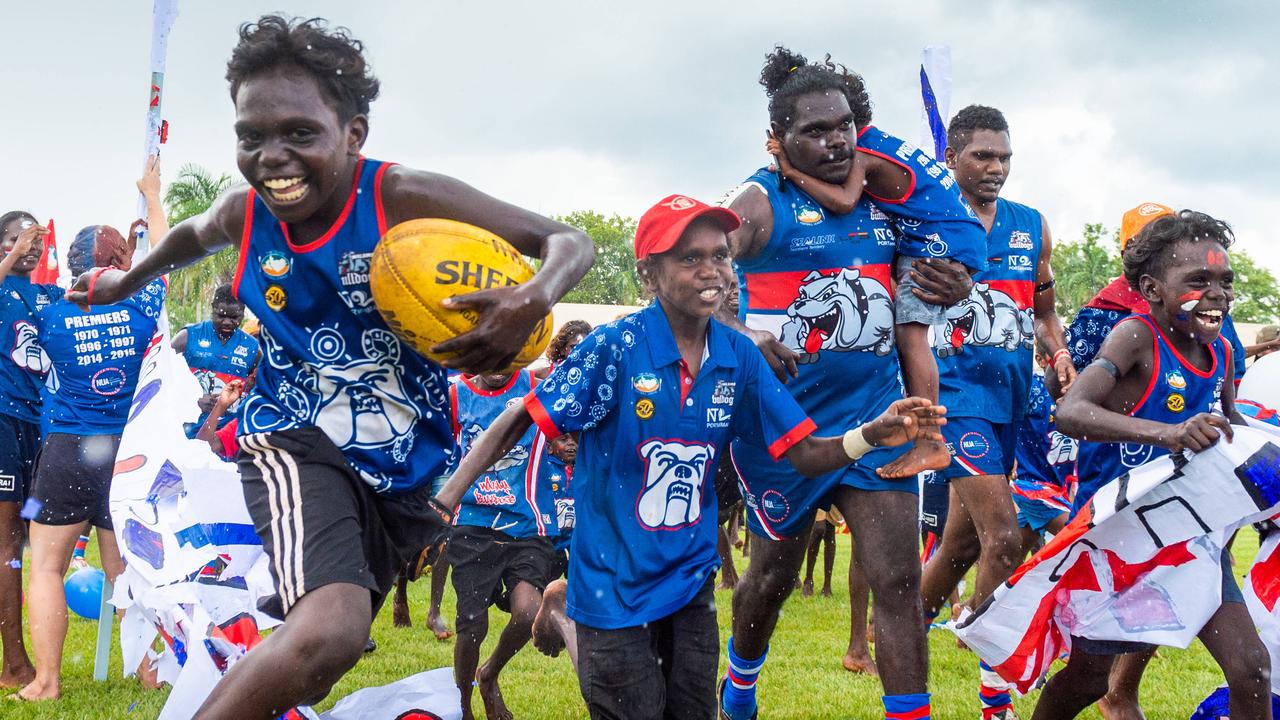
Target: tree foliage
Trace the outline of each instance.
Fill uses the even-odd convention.
[[[1079,240],[1055,241],[1051,259],[1056,282],[1056,310],[1065,323],[1103,287],[1122,273],[1117,230],[1109,230],[1099,223],[1086,224]],[[1272,323],[1280,319],[1280,285],[1272,272],[1259,264],[1243,249],[1231,248],[1230,256],[1235,276],[1235,299],[1230,313],[1236,322],[1255,323]]]
[[[591,270],[564,298],[564,302],[601,304],[636,305],[641,301],[642,287],[636,271],[633,247],[637,223],[635,219],[614,214],[610,218],[593,211],[576,211],[555,219],[583,231],[593,240],[596,248],[595,262]]]
[[[176,330],[188,324],[208,318],[213,291],[218,285],[231,280],[238,262],[238,248],[232,247],[223,250],[212,256],[170,274],[167,305],[171,326]],[[164,200],[167,218],[171,226],[207,210],[220,195],[234,184],[231,176],[224,174],[217,175],[196,164],[182,165],[176,178],[165,191]]]

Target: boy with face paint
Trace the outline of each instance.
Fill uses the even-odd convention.
[[[446,368],[423,358],[391,331],[373,305],[367,276],[372,252],[387,229],[410,219],[436,217],[475,224],[505,239],[523,254],[542,259],[536,277],[518,286],[484,289],[445,301],[448,306],[478,313],[477,327],[437,346],[447,366],[475,373],[507,368],[554,303],[586,273],[594,256],[591,240],[581,232],[483,194],[453,178],[366,158],[360,152],[369,132],[368,112],[379,90],[358,42],[344,29],[329,29],[323,20],[290,20],[270,14],[243,26],[226,71],[234,104],[237,164],[248,184],[225,193],[207,212],[181,223],[129,272],[100,268],[80,279],[70,296],[81,302],[107,302],[126,296],[152,278],[232,245],[240,246],[240,265],[232,288],[261,322],[263,358],[254,387],[242,402],[240,468],[248,507],[272,564],[278,602],[269,609],[286,617],[285,625],[230,670],[197,713],[199,718],[273,718],[298,704],[318,701],[362,655],[373,616],[408,558],[429,546],[451,518],[448,509],[430,506],[430,485],[456,454],[448,413]]]
[[[712,319],[733,280],[727,235],[740,225],[736,213],[673,194],[649,209],[639,221],[635,243],[638,272],[656,301],[646,309],[595,329],[522,404],[509,409],[492,424],[436,499],[448,506],[534,423],[550,438],[572,431],[580,432],[573,492],[578,510],[571,549],[567,597],[568,616],[576,623],[579,682],[592,718],[706,718],[715,714],[718,641],[713,589],[717,565],[714,473],[733,437],[749,437],[809,476],[830,471],[854,461],[874,446],[900,445],[917,437],[936,438],[944,410],[919,397],[896,401],[874,420],[836,437],[813,437],[815,427],[775,377],[749,339]]]
[[[1184,210],[1152,221],[1128,245],[1124,253],[1124,277],[1149,305],[1150,311],[1122,321],[1108,336],[1094,361],[1082,372],[1075,388],[1062,399],[1058,414],[1059,430],[1081,440],[1078,458],[1079,485],[1072,509],[1077,512],[1086,507],[1099,488],[1133,467],[1171,453],[1198,452],[1231,435],[1231,424],[1245,424],[1235,408],[1232,351],[1220,334],[1233,297],[1233,276],[1227,251],[1234,238],[1228,225],[1202,213]],[[1254,628],[1224,551],[1221,606],[1198,635],[1223,671],[1230,689],[1230,717],[1271,718],[1269,657]],[[1072,652],[1066,668],[1050,679],[1037,704],[1034,720],[1071,718],[1106,694],[1113,656],[1151,646],[1072,637]]]
[[[62,298],[63,290],[55,285],[32,284],[28,276],[39,263],[47,230],[25,211],[12,211],[0,216],[0,247],[4,254],[0,262],[0,349],[4,353],[0,360],[0,643],[3,647],[3,664],[0,668],[0,690],[22,687],[36,675],[23,645],[21,577],[22,547],[26,532],[21,510],[32,488],[34,466],[40,443],[40,386],[48,364],[40,350],[33,321],[37,312]]]
[[[174,336],[171,344],[175,352],[182,354],[188,366],[199,382],[204,393],[198,402],[201,413],[198,419],[187,427],[188,437],[195,438],[203,426],[226,384],[233,381],[244,382],[257,365],[260,355],[258,341],[240,328],[245,314],[245,305],[236,298],[229,283],[217,287],[212,298],[211,319],[186,326]],[[235,417],[237,405],[227,409],[228,413],[223,415],[216,429],[223,427]]]

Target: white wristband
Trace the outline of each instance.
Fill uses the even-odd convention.
[[[867,452],[872,449],[872,445],[865,440],[863,433],[863,426],[861,425],[844,433],[842,440],[842,444],[844,451],[851,461],[856,461]]]

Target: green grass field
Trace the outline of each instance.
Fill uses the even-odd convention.
[[[797,592],[788,603],[759,686],[762,717],[774,720],[821,718],[880,718],[880,687],[876,679],[848,674],[840,664],[847,642],[849,611],[847,588],[843,580],[848,561],[848,537],[840,535],[833,598],[802,598]],[[167,691],[143,692],[132,679],[121,678],[118,644],[113,649],[111,679],[100,684],[92,681],[95,623],[72,616],[63,671],[63,699],[54,703],[0,703],[0,718],[11,720],[42,718],[155,718],[162,707]],[[318,710],[361,687],[391,683],[415,672],[452,665],[452,641],[437,642],[424,627],[428,584],[424,580],[409,586],[415,626],[410,629],[393,628],[388,607],[377,619],[372,632],[380,648],[361,660]],[[567,657],[553,659],[541,656],[529,645],[502,673],[504,695],[517,718],[556,720],[586,717]],[[1199,702],[1223,679],[1206,651],[1197,643],[1187,651],[1164,649],[1148,668],[1142,701],[1149,719],[1187,718]],[[971,720],[978,717],[976,655],[957,648],[953,635],[935,630],[929,637],[934,718],[938,720]],[[1237,577],[1245,571],[1256,555],[1257,537],[1245,530],[1236,542]],[[717,596],[722,637],[728,637],[730,593],[721,590]],[[485,654],[491,647],[506,617],[494,609]],[[1028,718],[1038,697],[1035,692],[1017,701],[1018,712]],[[446,596],[446,615],[452,619],[452,589]],[[478,717],[483,715],[478,696],[475,701]],[[1099,718],[1092,710],[1081,717]],[[746,565],[738,558],[739,570]]]

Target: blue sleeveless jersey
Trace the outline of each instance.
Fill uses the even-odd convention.
[[[263,357],[254,388],[243,404],[240,434],[318,426],[343,452],[351,466],[376,492],[407,493],[439,477],[455,449],[448,414],[447,380],[444,369],[419,355],[390,330],[374,306],[367,278],[373,250],[386,229],[380,198],[381,177],[388,164],[361,158],[345,209],[327,233],[310,243],[296,245],[255,192],[249,191],[235,293],[260,320]]]
[[[1221,408],[1221,390],[1232,353],[1220,335],[1209,348],[1213,363],[1208,371],[1201,371],[1190,365],[1175,349],[1149,315],[1135,315],[1124,322],[1142,322],[1152,330],[1154,367],[1145,393],[1128,415],[1134,417],[1169,424],[1180,423],[1201,412],[1211,412]],[[1165,448],[1137,443],[1103,443],[1080,441],[1077,465],[1079,484],[1072,511],[1077,513],[1102,486],[1122,476],[1130,470],[1169,453]]]
[[[0,414],[30,423],[39,423],[41,412],[40,388],[49,369],[49,362],[38,342],[35,315],[63,297],[64,290],[56,285],[34,284],[28,278],[10,275],[0,286],[0,348],[3,352],[0,362]]]
[[[1065,331],[1067,346],[1071,353],[1072,360],[1077,371],[1081,371],[1093,361],[1112,327],[1120,321],[1132,314],[1130,311],[1086,306],[1080,309]],[[1231,346],[1233,361],[1235,384],[1238,386],[1246,370],[1246,363],[1244,347],[1230,314],[1224,316],[1220,336]]]
[[[546,439],[532,424],[517,443],[501,458],[481,474],[463,496],[456,514],[456,525],[487,527],[517,538],[556,536],[555,502],[550,486],[550,477],[539,472],[546,454]],[[463,456],[471,450],[479,436],[509,407],[520,403],[536,384],[531,372],[522,370],[512,375],[506,387],[496,390],[487,390],[465,377],[450,388],[453,420],[459,449]]]
[[[1024,415],[1031,381],[1034,343],[1033,302],[1036,271],[1042,245],[1042,221],[1040,213],[1030,207],[999,198],[994,224],[987,237],[988,269],[976,275],[970,297],[946,309],[944,321],[932,328],[933,346],[938,357],[940,403],[948,408],[948,416],[984,418],[995,424],[1013,423]]]
[[[884,198],[865,191],[880,208],[893,217],[899,236],[898,253],[911,257],[945,257],[959,261],[969,268],[979,271],[987,268],[986,230],[963,196],[947,168],[915,145],[868,125],[860,131],[857,139],[858,151],[882,158],[906,170],[912,177],[911,186],[898,198]]]
[[[548,479],[555,507],[556,522],[559,534],[555,542],[556,551],[568,551],[576,521],[576,509],[570,487],[573,469],[547,451],[539,472]]]
[[[238,328],[225,343],[218,336],[211,320],[187,326],[187,341],[184,358],[206,394],[220,392],[227,382],[237,379],[243,380],[248,377],[258,353],[259,342],[251,336]]]
[[[767,194],[773,214],[773,233],[767,245],[754,257],[737,261],[740,295],[739,317],[749,328],[769,331],[800,356],[798,377],[787,381],[786,387],[816,424],[820,435],[843,431],[875,416],[902,394],[895,343],[891,274],[898,237],[888,217],[868,200],[861,200],[849,215],[833,215],[791,182],[780,193],[773,174],[761,169],[747,180]],[[856,394],[840,378],[857,382]],[[739,464],[745,462],[735,445]]]
[[[64,299],[38,312],[36,320],[40,344],[52,367],[42,390],[42,432],[82,435],[116,435],[123,431],[145,353],[153,338],[166,291],[164,280],[155,279],[133,296],[120,303],[91,307],[89,313]]]
[[[1057,432],[1054,414],[1057,407],[1045,387],[1043,375],[1033,373],[1026,413],[1018,425],[1016,450],[1017,472],[1014,480],[1015,490],[1033,491],[1035,484],[1056,486],[1065,490],[1069,489],[1074,473],[1074,464],[1076,456],[1076,440]]]

